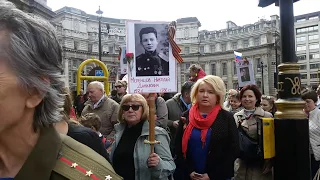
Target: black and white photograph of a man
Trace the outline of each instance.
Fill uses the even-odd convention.
[[[135,36],[135,44],[136,66],[136,76],[169,76],[169,60],[168,51],[169,47],[168,30],[168,24],[134,24]]]
[[[244,68],[240,68],[241,76],[241,81],[243,82],[250,81],[250,79],[249,68],[247,67],[242,67]]]

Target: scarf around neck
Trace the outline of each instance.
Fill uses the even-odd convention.
[[[201,130],[201,136],[202,148],[204,148],[206,140],[206,138],[208,130],[216,119],[217,115],[221,109],[221,105],[216,105],[216,106],[212,108],[211,112],[207,114],[205,118],[200,114],[198,102],[193,106],[192,106],[189,112],[189,123],[186,128],[183,135],[182,140],[182,152],[184,156],[186,159],[186,155],[188,144],[193,128],[196,128]]]

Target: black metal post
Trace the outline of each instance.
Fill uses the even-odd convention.
[[[99,27],[98,32],[99,30],[98,34],[99,42],[99,60],[102,61],[102,51],[101,36],[101,20],[103,12],[103,11],[100,10],[100,5],[98,11],[95,12],[99,15],[100,15],[99,18]]]
[[[309,129],[308,120],[303,110],[305,102],[301,100],[301,79],[299,70],[300,66],[297,64],[297,60],[295,56],[294,25],[293,4],[293,0],[279,0],[280,12],[280,16],[282,56],[282,62],[279,66],[278,83],[279,100],[276,101],[277,111],[275,114],[275,148],[274,169],[274,180],[281,180],[285,179],[296,180],[310,180],[310,166],[309,143]]]
[[[264,65],[262,61],[260,65],[261,71],[261,82],[262,94],[264,94]]]
[[[101,16],[99,19],[99,59],[101,62],[102,58],[102,52],[101,37]]]

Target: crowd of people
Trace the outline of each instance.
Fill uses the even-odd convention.
[[[82,92],[76,98],[72,98],[68,89],[64,84],[62,72],[62,51],[51,24],[41,19],[29,15],[19,10],[11,3],[4,0],[0,0],[0,112],[2,116],[0,123],[0,180],[9,180],[35,179],[44,180],[87,179],[128,180],[170,179],[185,180],[272,180],[273,159],[264,159],[261,147],[259,145],[261,136],[258,125],[261,118],[274,116],[276,112],[275,97],[262,95],[257,85],[247,85],[239,91],[234,89],[227,90],[221,77],[206,74],[200,65],[190,65],[190,79],[182,85],[181,92],[172,95],[158,94],[155,100],[155,139],[161,143],[154,145],[154,152],[150,150],[150,145],[145,143],[149,136],[149,107],[147,101],[152,94],[128,94],[126,91],[128,84],[125,80],[119,80],[111,94],[106,94],[104,84],[98,81],[89,82],[86,92]],[[320,156],[320,111],[317,106],[320,91],[320,87],[317,92],[307,89],[302,92],[302,98],[305,102],[304,110],[309,117],[311,162],[313,177],[319,168]]]

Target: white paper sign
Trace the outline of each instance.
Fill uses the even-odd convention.
[[[256,84],[254,76],[253,66],[252,64],[252,60],[248,60],[248,61],[241,60],[241,61],[236,62],[237,75],[238,77],[239,87],[243,87],[250,84]]]
[[[128,65],[128,83],[129,93],[154,93],[177,92],[176,61],[172,53],[172,49],[169,42],[168,31],[169,23],[163,22],[146,22],[128,21],[126,25],[127,33],[127,53],[134,53],[134,59]]]

